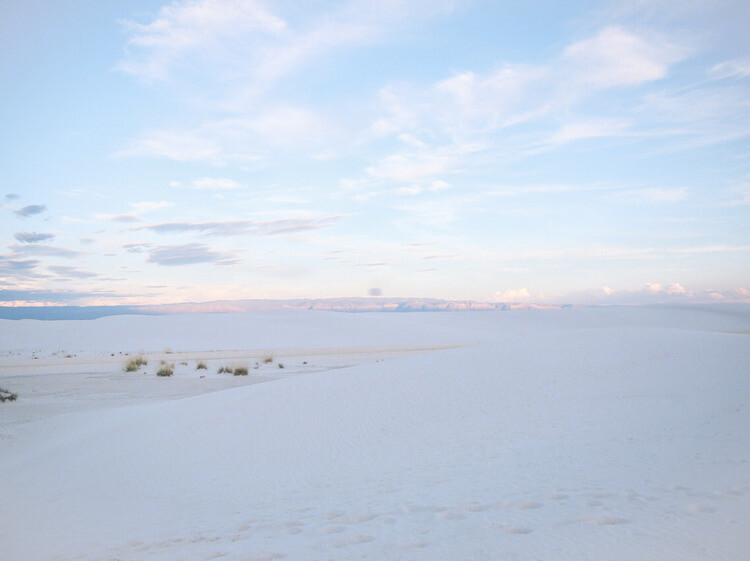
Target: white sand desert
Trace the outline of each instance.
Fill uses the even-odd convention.
[[[373,560],[750,560],[750,306],[734,305],[687,308],[631,307],[502,312],[349,314],[311,311],[202,315],[119,316],[83,321],[0,321],[0,386],[18,394],[18,400],[0,403],[0,558],[11,561],[268,560],[368,559]],[[126,361],[141,353],[149,363],[135,372],[124,372]],[[216,372],[224,365],[249,367],[247,377]],[[162,359],[176,366],[173,377],[154,375]]]

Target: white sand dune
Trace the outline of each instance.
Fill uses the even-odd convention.
[[[17,402],[0,403],[0,556],[10,560],[365,559],[407,559],[742,560],[750,558],[750,383],[750,309],[746,306],[696,308],[616,308],[502,313],[342,314],[315,312],[267,312],[212,316],[114,317],[78,322],[0,321],[0,385],[20,394]],[[243,378],[216,374],[216,366],[234,360],[251,363],[270,352],[276,360]],[[142,351],[151,357],[145,372],[124,373],[122,354]],[[152,371],[162,357],[178,364],[173,378],[157,378]],[[206,375],[194,369],[198,358],[211,363]]]

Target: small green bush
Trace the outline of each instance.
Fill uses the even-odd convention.
[[[234,369],[234,376],[244,376],[248,375],[248,368],[244,367],[239,367]]]
[[[165,364],[157,371],[156,375],[162,377],[168,377],[173,375],[174,373],[174,365],[172,364]]]
[[[201,361],[200,360],[197,364],[196,369],[199,370],[203,369],[207,369],[207,366],[205,362]]]
[[[147,365],[147,361],[143,356],[139,356],[131,359],[126,363],[125,370],[127,372],[131,372],[136,371],[142,366]]]

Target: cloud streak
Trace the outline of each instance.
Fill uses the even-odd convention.
[[[21,245],[13,244],[6,246],[16,255],[33,255],[53,257],[61,257],[71,259],[84,255],[82,252],[75,250],[47,245],[43,245],[31,243]]]
[[[46,241],[53,239],[55,235],[51,233],[37,233],[33,232],[29,233],[25,232],[19,232],[14,234],[14,238],[18,241],[22,243],[34,243]]]
[[[44,205],[29,205],[13,212],[16,215],[23,218],[43,213],[47,207]]]
[[[223,266],[236,264],[239,262],[236,255],[232,253],[215,251],[202,244],[194,243],[189,244],[175,245],[163,245],[154,247],[148,249],[149,256],[147,262],[165,266],[178,266],[205,263],[210,263]]]
[[[169,222],[146,225],[131,228],[132,231],[147,230],[159,233],[171,233],[196,232],[203,236],[210,237],[248,235],[255,235],[266,236],[296,233],[329,227],[343,217],[343,215],[314,218],[290,218],[266,221],[245,220],[198,222]]]

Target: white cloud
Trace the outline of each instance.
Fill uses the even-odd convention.
[[[616,26],[610,26],[599,32],[595,37],[578,42],[566,48],[564,52],[564,59],[571,64],[577,79],[584,83],[600,87],[636,85],[666,77],[670,64],[681,60],[686,54],[685,50],[660,38],[646,39]]]
[[[452,11],[455,2],[450,0],[415,0],[410,2],[357,0],[331,5],[311,3],[305,8],[306,14],[301,20],[287,21],[277,13],[288,6],[273,3],[274,12],[268,7],[268,3],[257,0],[184,0],[175,2],[163,8],[152,22],[145,24],[128,21],[123,23],[131,36],[127,44],[127,54],[118,66],[123,71],[143,78],[163,80],[180,76],[196,83],[207,76],[224,81],[231,86],[224,103],[243,105],[274,85],[277,81],[315,59],[335,51],[376,42],[396,32],[407,22]]]
[[[225,178],[218,178],[204,177],[194,180],[192,183],[185,185],[175,181],[169,184],[173,187],[180,187],[197,190],[231,190],[246,187],[233,180]]]
[[[167,201],[142,201],[144,202],[130,203],[130,213],[116,214],[98,213],[93,216],[98,220],[106,220],[115,222],[130,223],[139,222],[143,220],[141,215],[156,211],[165,208],[174,206],[174,203]]]
[[[731,289],[710,289],[694,291],[686,289],[679,282],[664,286],[658,283],[646,283],[643,288],[635,290],[623,289],[616,290],[606,287],[602,289],[589,290],[561,295],[555,299],[553,303],[562,304],[622,305],[645,304],[709,303],[718,301],[750,303],[750,291],[743,288]]]
[[[750,58],[744,58],[742,59],[736,59],[722,62],[712,67],[709,71],[710,76],[717,79],[732,78],[745,78],[750,77]]]
[[[366,173],[373,178],[386,181],[392,181],[398,183],[405,183],[417,181],[427,177],[432,177],[445,173],[450,170],[455,159],[451,154],[431,152],[420,152],[422,153],[395,154],[387,157],[380,161],[377,165],[366,168]]]
[[[685,200],[688,196],[688,187],[679,187],[677,188],[653,188],[631,189],[610,195],[618,200],[633,202],[658,203],[674,203]]]
[[[116,157],[161,157],[182,162],[197,161],[206,161],[217,164],[222,164],[227,159],[218,146],[216,140],[198,130],[152,130],[145,133],[139,138],[131,141],[127,147],[115,152]]]
[[[730,188],[726,191],[729,196],[729,200],[724,203],[725,206],[741,206],[750,205],[750,180],[746,180]]]
[[[531,296],[526,286],[518,289],[510,289],[503,291],[499,291],[494,294],[493,300],[499,302],[526,302],[530,300]]]
[[[165,208],[169,207],[174,206],[174,203],[167,201],[146,201],[142,202],[133,203],[130,205],[133,213],[138,214],[138,215],[151,212]]]
[[[629,124],[627,121],[616,119],[604,119],[590,120],[591,119],[567,123],[560,128],[550,139],[545,142],[548,144],[557,145],[569,142],[594,138],[623,136],[629,134],[628,130]]]
[[[268,159],[273,151],[282,152],[289,150],[311,156],[318,155],[332,144],[343,142],[345,135],[341,134],[335,120],[306,108],[277,103],[258,108],[257,114],[208,121],[193,129],[169,129],[148,131],[139,138],[132,140],[129,146],[115,154],[121,157],[161,157],[183,162],[200,161],[222,166],[230,163],[257,164]]]
[[[119,65],[120,70],[148,79],[166,79],[174,69],[195,59],[216,58],[216,53],[233,41],[244,41],[254,33],[276,35],[282,33],[287,27],[284,21],[270,12],[262,3],[249,0],[192,0],[180,2],[174,2],[162,8],[157,18],[148,24],[140,24],[130,21],[124,23],[132,36],[127,45],[128,55]]]

